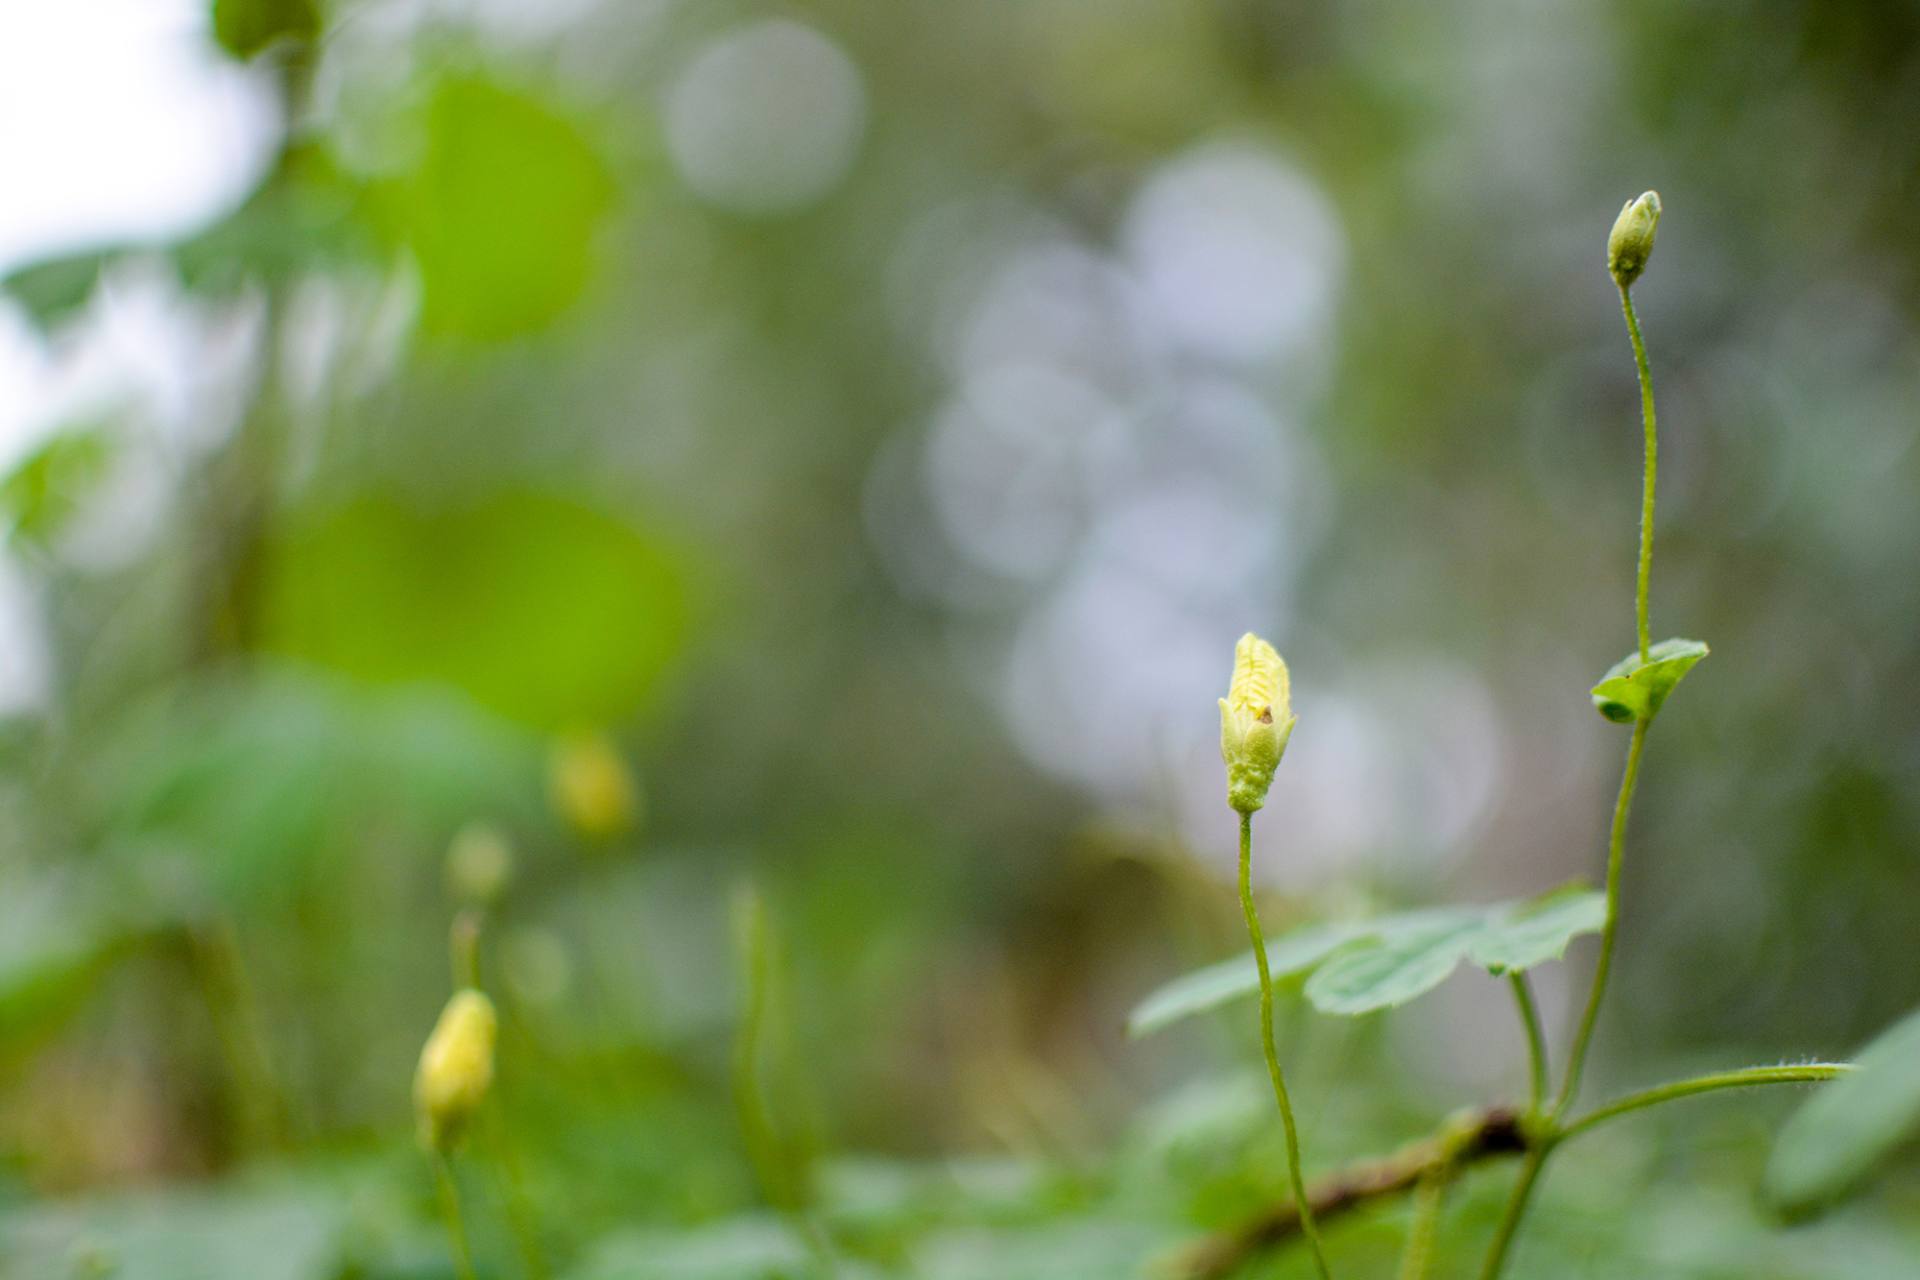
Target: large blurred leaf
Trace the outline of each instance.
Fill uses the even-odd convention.
[[[1813,1212],[1839,1200],[1890,1154],[1920,1133],[1920,1010],[1893,1025],[1863,1049],[1856,1059],[1858,1070],[1822,1086],[1790,1120],[1780,1136],[1766,1171],[1766,1189],[1770,1200],[1782,1211],[1797,1215]]]
[[[273,551],[264,595],[265,647],[377,683],[437,682],[455,686],[496,711],[545,728],[613,720],[644,704],[687,639],[688,604],[681,566],[663,544],[622,521],[560,497],[522,491],[497,495],[475,505],[426,510],[374,496],[293,520]]]
[[[500,339],[540,329],[564,312],[581,294],[592,272],[597,231],[613,203],[614,185],[606,167],[578,126],[536,98],[474,74],[444,79],[431,98],[424,120],[424,150],[415,168],[389,191],[398,235],[413,248],[424,288],[424,323],[433,330],[479,339]]]
[[[797,1280],[814,1275],[809,1249],[789,1225],[779,1217],[761,1216],[728,1220],[685,1231],[635,1230],[619,1233],[599,1243],[580,1266],[568,1273],[568,1280]]]
[[[1352,923],[1315,924],[1280,936],[1267,944],[1274,980],[1310,973],[1305,995],[1323,1012],[1352,1015],[1405,1003],[1440,984],[1465,958],[1495,974],[1522,971],[1560,958],[1573,937],[1600,931],[1605,921],[1605,896],[1574,882],[1537,898],[1478,907],[1427,909]],[[1182,1019],[1258,992],[1257,968],[1250,952],[1180,977],[1151,993],[1134,1009],[1127,1022],[1131,1035],[1144,1036]]]
[[[15,1053],[78,1006],[130,933],[126,922],[114,919],[103,910],[99,895],[89,891],[75,875],[61,875],[29,880],[14,876],[0,882],[0,1049]]]
[[[335,1205],[319,1201],[313,1194],[197,1191],[110,1198],[30,1207],[0,1215],[0,1280],[58,1280],[71,1276],[111,1276],[115,1280],[330,1280],[339,1274],[341,1214]]]
[[[439,833],[478,812],[511,812],[518,796],[529,813],[538,802],[539,743],[459,701],[415,692],[370,698],[344,683],[268,671],[247,680],[188,685],[133,711],[97,763],[110,845],[144,861],[157,853],[190,857],[229,902],[298,891],[302,880],[292,873],[329,847],[329,837],[351,834],[398,814]]]

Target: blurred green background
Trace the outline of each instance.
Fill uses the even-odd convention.
[[[482,1275],[741,1280],[814,1274],[796,1204],[834,1237],[840,1275],[966,1280],[1105,1280],[1284,1194],[1248,1007],[1130,1044],[1124,1013],[1164,978],[1233,953],[1240,937],[1214,705],[1242,630],[1268,633],[1292,662],[1299,726],[1257,837],[1270,926],[1441,900],[1513,897],[1597,872],[1624,733],[1594,716],[1585,689],[1629,647],[1639,440],[1633,371],[1602,247],[1620,201],[1654,186],[1668,211],[1638,299],[1665,426],[1653,629],[1714,645],[1654,737],[1631,846],[1620,966],[1588,1097],[1699,1067],[1843,1054],[1920,999],[1920,346],[1920,9],[1886,2],[1341,4],[1250,0],[1040,0],[772,5],[726,0],[88,0],[0,12],[0,1278],[416,1280],[453,1275],[409,1105],[414,1058],[449,989],[449,847],[504,840],[513,872],[482,933],[481,971],[502,1012],[499,1091],[458,1170]],[[1754,1207],[1754,1178],[1789,1097],[1702,1101],[1623,1125],[1555,1165],[1512,1276],[1905,1277],[1920,1275],[1920,1164],[1823,1224],[1783,1231]],[[1310,1167],[1393,1147],[1450,1109],[1522,1089],[1521,1043],[1499,983],[1466,973],[1410,1011],[1350,1024],[1282,1014]],[[735,1112],[739,978],[728,905],[745,892],[765,909],[773,1020],[760,1064],[778,1141],[757,1160]],[[1442,1274],[1468,1273],[1512,1172],[1476,1173],[1444,1224]],[[1389,1275],[1407,1207],[1387,1203],[1335,1230],[1345,1275]],[[1539,978],[1558,1045],[1591,963],[1586,943]],[[1289,1253],[1248,1274],[1304,1275]]]

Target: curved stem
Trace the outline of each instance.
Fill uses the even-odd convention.
[[[1496,1280],[1503,1270],[1507,1254],[1542,1170],[1554,1146],[1550,1139],[1529,1152],[1506,1208],[1481,1273],[1481,1280]]]
[[[1399,1273],[1399,1280],[1425,1280],[1430,1267],[1438,1224],[1443,1207],[1451,1169],[1433,1171],[1417,1184],[1413,1221]]]
[[[1618,923],[1620,887],[1625,831],[1637,782],[1649,720],[1637,719],[1632,732],[1627,760],[1612,819],[1606,883],[1606,916],[1592,988],[1569,1058],[1566,1076],[1552,1114],[1557,1121],[1576,1096],[1610,973]]]
[[[1714,1091],[1780,1083],[1811,1083],[1831,1080],[1855,1070],[1852,1063],[1813,1063],[1807,1064],[1749,1068],[1711,1074],[1665,1084],[1623,1097],[1596,1109],[1565,1127],[1556,1140],[1571,1138],[1609,1120],[1669,1101]]]
[[[450,1248],[456,1265],[456,1271],[461,1280],[476,1280],[469,1243],[460,1206],[460,1194],[452,1170],[450,1161],[444,1154],[435,1154],[434,1163],[440,1192],[441,1210],[448,1232]]]
[[[1509,974],[1509,980],[1526,1036],[1530,1071],[1530,1114],[1537,1114],[1545,1104],[1549,1077],[1546,1045],[1538,1008],[1527,979],[1523,971]]]
[[[1240,816],[1239,892],[1256,961],[1260,985],[1260,1014],[1262,1047],[1284,1128],[1291,1186],[1301,1225],[1322,1280],[1332,1280],[1304,1181],[1295,1118],[1274,1043],[1272,984],[1266,950],[1251,890],[1251,812],[1242,812]]]
[[[1641,394],[1644,435],[1643,486],[1636,595],[1636,616],[1639,656],[1643,663],[1649,660],[1650,634],[1648,601],[1653,549],[1655,494],[1657,467],[1657,438],[1654,396],[1646,350],[1629,289],[1623,285],[1620,289],[1623,311],[1634,353]]]

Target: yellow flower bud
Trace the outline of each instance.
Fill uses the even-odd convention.
[[[483,1101],[492,1081],[497,1019],[493,1005],[485,994],[471,987],[456,992],[443,1011],[423,1049],[414,1083],[414,1097],[423,1144],[443,1154],[452,1148]]]
[[[1234,669],[1228,696],[1220,700],[1222,756],[1228,771],[1230,806],[1247,815],[1261,808],[1295,723],[1290,706],[1290,681],[1285,663],[1269,643],[1249,631],[1236,645]]]
[[[1608,269],[1619,286],[1624,289],[1632,285],[1642,272],[1653,250],[1657,225],[1662,211],[1660,198],[1656,192],[1648,191],[1624,206],[1612,228],[1608,242]]]
[[[497,901],[511,879],[513,870],[513,852],[505,834],[487,822],[473,822],[460,829],[448,848],[445,871],[448,890],[455,901],[467,906],[486,907]]]
[[[629,832],[637,823],[641,801],[636,780],[611,740],[602,733],[580,733],[563,738],[555,745],[550,759],[549,788],[554,809],[585,839],[596,842],[610,841]]]

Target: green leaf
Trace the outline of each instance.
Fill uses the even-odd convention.
[[[115,454],[115,443],[104,429],[86,427],[56,433],[20,461],[0,483],[0,517],[7,521],[9,539],[34,548],[43,548],[53,540],[106,476]]]
[[[486,342],[541,330],[567,310],[584,291],[595,271],[600,226],[616,200],[615,180],[585,130],[538,98],[478,75],[457,74],[442,80],[428,101],[423,122],[424,150],[417,167],[388,190],[395,229],[412,250],[423,286],[423,324],[432,331]]]
[[[1601,931],[1606,921],[1606,896],[1576,883],[1524,902],[1490,910],[1483,928],[1471,939],[1467,953],[1472,962],[1497,975],[1521,971],[1561,958],[1573,937]]]
[[[307,43],[318,35],[321,24],[314,0],[214,0],[212,8],[213,30],[217,42],[237,58],[248,59],[282,42]]]
[[[1784,1127],[1769,1162],[1765,1182],[1767,1196],[1777,1209],[1791,1215],[1807,1215],[1832,1205],[1860,1183],[1886,1157],[1920,1131],[1920,1011],[1912,1012],[1876,1038],[1856,1058],[1858,1070],[1820,1088]]]
[[[673,549],[625,521],[558,495],[509,491],[461,506],[425,507],[382,496],[366,496],[337,508],[293,512],[279,530],[263,595],[263,649],[381,685],[433,683],[459,688],[489,709],[543,729],[614,722],[651,702],[666,671],[682,651],[691,622],[687,578]]]
[[[1425,912],[1430,917],[1424,924],[1404,928],[1382,939],[1379,945],[1348,950],[1329,960],[1306,982],[1305,995],[1321,1012],[1355,1015],[1404,1004],[1439,985],[1454,971],[1485,921],[1480,911]]]
[[[1275,982],[1311,973],[1305,993],[1323,1013],[1357,1014],[1407,1002],[1440,984],[1465,958],[1495,974],[1521,971],[1561,958],[1572,938],[1601,930],[1605,920],[1605,896],[1576,881],[1533,899],[1480,906],[1424,909],[1357,922],[1322,923],[1291,931],[1268,944],[1269,962]],[[1136,1039],[1258,991],[1257,969],[1250,951],[1170,981],[1142,1000],[1128,1017],[1128,1033]]]
[[[1243,954],[1179,977],[1154,991],[1137,1005],[1127,1020],[1128,1035],[1134,1038],[1147,1036],[1179,1021],[1258,992],[1258,970],[1251,950]],[[1338,948],[1365,934],[1363,927],[1347,923],[1321,923],[1294,930],[1274,940],[1268,947],[1269,970],[1276,981],[1311,970]]]
[[[1675,638],[1651,646],[1648,660],[1643,663],[1636,652],[1617,662],[1591,691],[1594,706],[1605,718],[1618,723],[1629,723],[1641,719],[1652,720],[1673,688],[1710,650],[1704,642]]]

